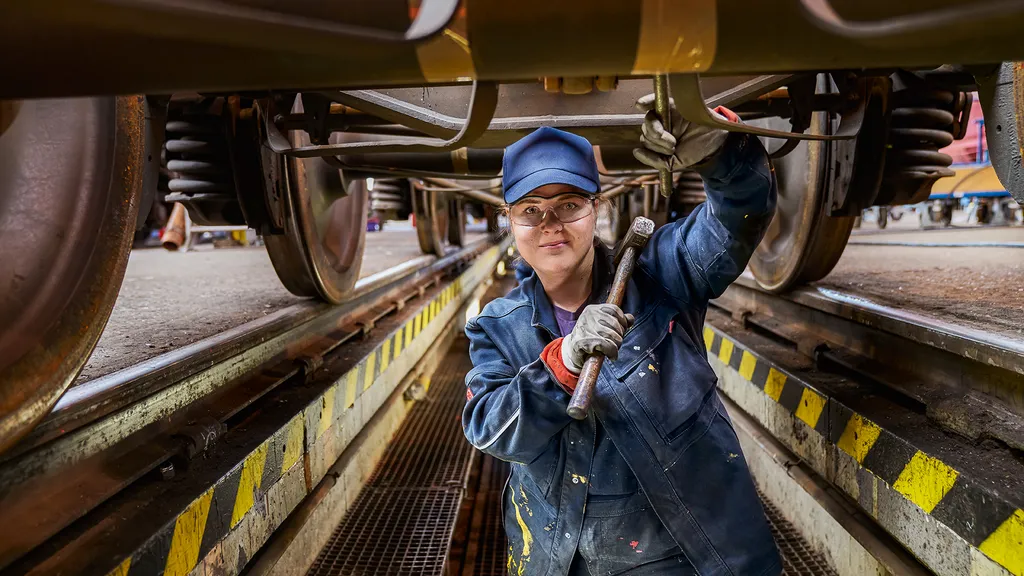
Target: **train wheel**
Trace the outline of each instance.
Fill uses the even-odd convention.
[[[449,215],[447,233],[449,243],[454,246],[464,246],[466,230],[466,213],[463,199],[456,197],[449,200]]]
[[[0,396],[0,451],[10,446],[46,414],[79,373],[99,339],[117,297],[131,247],[142,184],[146,127],[143,97],[106,98],[0,102],[0,263]]]
[[[486,206],[484,209],[485,217],[487,225],[487,230],[491,235],[500,233],[500,223],[499,221],[500,209],[493,206]]]
[[[834,173],[830,168],[835,143],[803,141],[789,154],[774,161],[778,184],[778,201],[776,213],[763,239],[750,260],[749,265],[754,277],[763,288],[771,292],[781,292],[798,285],[819,280],[830,272],[841,256],[851,233],[855,217],[830,217],[826,211],[830,187],[835,186]],[[826,130],[826,122],[834,122],[823,113],[815,113],[809,131],[820,134]],[[780,118],[764,121],[768,127],[789,131],[789,122]]]
[[[600,202],[596,205],[597,213],[597,234],[601,241],[609,246],[613,246],[623,237],[628,229],[629,221],[628,209],[624,208],[628,201],[626,192],[612,199]]]
[[[667,223],[669,216],[669,199],[661,195],[660,188],[654,185],[646,185],[629,194],[629,199],[628,203],[629,215],[625,224],[625,230],[628,230],[632,220],[638,216],[644,216],[650,219],[659,227]]]
[[[285,163],[287,197],[284,203],[284,234],[264,237],[267,249],[278,276],[288,290],[297,296],[318,297],[332,303],[340,303],[354,286],[359,277],[365,245],[368,201],[365,180],[351,180],[346,187],[340,171],[318,158],[301,159],[288,158]]]
[[[413,205],[415,216],[415,226],[419,243],[422,251],[426,254],[434,254],[438,256],[443,256],[445,252],[445,240],[448,236],[449,228],[449,205],[448,194],[441,192],[432,192],[414,189],[413,196]]]

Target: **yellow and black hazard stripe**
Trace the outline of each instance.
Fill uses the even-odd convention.
[[[224,539],[264,497],[267,491],[303,460],[306,453],[306,433],[314,434],[318,437],[339,420],[345,411],[352,408],[365,391],[369,390],[387,368],[453,303],[461,303],[465,276],[475,270],[472,268],[449,284],[422,307],[418,313],[389,335],[318,399],[320,409],[312,427],[306,430],[307,410],[298,413],[200,495],[192,500],[177,516],[165,524],[110,572],[110,576],[128,576],[162,574],[170,576],[183,576],[191,572],[213,547]],[[493,247],[481,260],[492,264],[498,249]]]
[[[301,461],[303,450],[303,420],[300,415],[296,415],[197,498],[190,502],[176,518],[166,524],[127,559],[123,561],[113,573],[124,575],[147,575],[163,573],[169,576],[182,576],[188,574],[213,546],[229,533],[265,494],[267,489]]]
[[[708,355],[733,370],[762,393],[857,462],[858,501],[863,508],[877,517],[872,498],[874,481],[880,480],[965,541],[1013,574],[1024,575],[1024,511],[1001,494],[971,478],[969,471],[958,470],[944,461],[938,454],[925,452],[878,423],[810,385],[798,377],[747,348],[717,328],[706,325],[703,334]]]

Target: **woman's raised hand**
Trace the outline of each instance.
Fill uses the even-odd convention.
[[[637,160],[653,168],[660,169],[668,167],[670,158],[675,157],[677,162],[676,168],[686,168],[698,163],[712,155],[720,149],[728,136],[728,132],[721,129],[692,124],[679,114],[674,103],[670,99],[671,133],[664,128],[663,119],[656,113],[654,94],[650,94],[639,99],[636,103],[637,109],[646,113],[642,127],[641,147],[635,148],[633,154]],[[739,122],[738,115],[720,106],[711,113],[733,122]]]

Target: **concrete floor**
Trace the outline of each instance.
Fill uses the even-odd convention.
[[[217,248],[204,244],[189,252],[169,252],[160,248],[136,250],[132,252],[119,296],[101,339],[77,381],[83,382],[266,315],[303,300],[289,293],[279,281],[266,251],[261,247],[239,247]],[[414,229],[406,222],[388,222],[384,232],[368,232],[361,277],[379,272],[421,255]]]
[[[1024,339],[1024,248],[984,247],[949,248],[933,247],[848,245],[835,269],[816,285],[855,293],[882,303],[926,314],[1017,339]],[[901,226],[894,230],[872,230],[873,224],[866,224],[852,236],[851,241],[930,243],[979,243],[983,242],[1024,243],[1024,226],[1000,227],[980,227],[974,226],[929,230],[921,230],[915,226]]]

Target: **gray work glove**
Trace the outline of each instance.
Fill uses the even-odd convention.
[[[721,149],[729,133],[725,130],[693,124],[682,118],[670,98],[671,133],[665,130],[661,119],[655,110],[655,97],[653,93],[640,98],[636,103],[637,109],[646,113],[642,127],[641,147],[633,149],[634,157],[639,161],[655,169],[670,168],[669,159],[674,156],[676,160],[674,168],[687,168],[702,161]],[[725,118],[713,110],[714,115],[725,120]]]
[[[574,328],[563,340],[561,347],[562,360],[567,369],[574,374],[579,374],[587,356],[597,351],[610,359],[615,360],[625,332],[633,322],[633,316],[625,313],[615,304],[594,304],[586,307],[581,314]]]

